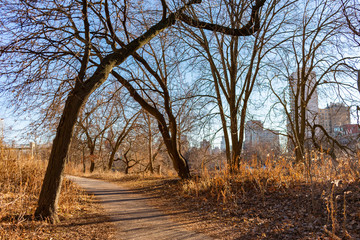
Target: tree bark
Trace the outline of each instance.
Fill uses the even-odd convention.
[[[112,151],[109,158],[108,166],[108,170],[111,170],[112,166],[113,165],[116,152],[117,151],[113,150]]]
[[[90,169],[89,168],[90,173],[94,172],[95,168],[95,166],[94,155],[89,155],[91,156]]]
[[[182,179],[187,179],[191,178],[189,167],[187,162],[185,158],[181,155],[177,146],[177,142],[172,140],[169,134],[169,130],[167,130],[167,126],[165,126],[159,122],[159,128],[164,140],[164,142],[171,160],[173,164],[174,168],[178,174],[178,176]]]
[[[95,148],[95,141],[97,140],[94,140],[94,143],[90,145],[89,146],[90,154],[89,158],[90,156],[90,166],[89,170],[91,174],[94,171],[95,167],[95,154],[94,156]]]
[[[58,222],[57,209],[59,194],[61,190],[62,176],[64,170],[65,162],[74,126],[76,122],[79,111],[85,100],[84,97],[78,94],[79,89],[75,88],[69,95],[57,130],[56,136],[54,140],[48,165],[44,179],[36,211],[35,216],[43,218],[48,218],[52,222]]]
[[[87,172],[86,171],[85,156],[85,148],[86,147],[82,146],[82,159],[83,169],[83,173]]]

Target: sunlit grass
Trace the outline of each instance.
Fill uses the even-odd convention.
[[[22,154],[21,159],[16,152],[14,153],[10,152],[1,147],[0,154],[0,239],[38,239],[42,236],[46,239],[50,239],[53,234],[49,229],[50,224],[47,220],[39,221],[34,219],[34,215],[47,163],[46,161],[40,160],[30,157],[30,154]],[[61,195],[59,201],[59,214],[60,220],[70,218],[75,214],[84,210],[88,204],[89,196],[69,181],[65,180],[63,182]],[[60,233],[59,238],[62,238]]]
[[[323,156],[314,154],[312,159],[306,159],[306,163],[293,164],[293,159],[281,157],[277,160],[273,160],[267,159],[264,164],[260,164],[255,160],[241,163],[239,169],[234,173],[230,173],[227,169],[220,171],[208,171],[205,167],[201,172],[203,173],[198,177],[184,181],[182,185],[183,193],[189,195],[198,195],[202,193],[208,193],[213,196],[216,195],[218,199],[224,202],[231,201],[232,196],[238,195],[240,191],[247,191],[254,190],[263,194],[270,191],[280,191],[291,187],[297,184],[301,183],[309,185],[319,183],[331,182],[337,179],[348,182],[355,181],[358,177],[359,171],[357,159],[342,158],[338,159],[339,164],[335,167],[330,159]]]

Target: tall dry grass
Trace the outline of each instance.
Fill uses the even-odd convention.
[[[231,174],[226,170],[209,172],[204,168],[201,175],[190,180],[184,181],[181,186],[182,192],[185,196],[197,197],[200,199],[215,201],[219,205],[232,209],[236,209],[238,201],[247,196],[257,196],[249,199],[258,201],[262,201],[262,206],[266,206],[266,202],[272,195],[276,198],[276,193],[290,193],[296,191],[302,191],[301,197],[310,198],[310,204],[305,207],[309,214],[314,214],[314,216],[322,216],[325,211],[328,219],[323,226],[323,231],[333,239],[341,239],[338,235],[345,237],[345,239],[352,239],[348,232],[349,226],[354,231],[354,223],[358,217],[354,217],[358,211],[351,206],[347,206],[347,194],[351,193],[351,202],[356,202],[358,193],[353,190],[348,192],[347,187],[356,186],[359,181],[360,166],[360,162],[359,158],[340,158],[336,163],[322,154],[314,153],[305,157],[305,163],[293,164],[293,161],[283,157],[275,160],[268,158],[264,164],[260,164],[256,159],[247,163],[243,162],[235,174]],[[352,210],[348,211],[347,207],[352,207]]]
[[[39,160],[35,157],[33,158],[28,154],[21,154],[20,158],[17,152],[6,150],[3,145],[0,145],[0,239],[43,239],[40,237],[44,235],[44,239],[50,239],[51,233],[48,226],[51,224],[46,221],[35,221],[34,215],[47,163],[47,161]],[[65,180],[62,186],[62,192],[59,201],[59,216],[61,220],[71,217],[75,213],[82,210],[84,207],[83,203],[87,201],[88,196],[70,182]]]
[[[184,194],[199,196],[198,195],[204,193],[209,193],[224,202],[231,200],[234,195],[238,196],[239,190],[245,192],[249,190],[255,190],[261,194],[271,191],[275,191],[287,189],[299,183],[307,184],[310,188],[314,184],[331,182],[338,180],[349,182],[359,179],[360,167],[360,159],[340,158],[335,166],[331,160],[322,154],[314,153],[310,156],[306,156],[305,163],[293,164],[292,159],[281,157],[276,160],[269,157],[262,165],[255,158],[250,162],[242,162],[236,174],[230,174],[226,168],[220,171],[208,171],[206,168],[202,169],[202,174],[198,177],[184,182],[182,186]]]

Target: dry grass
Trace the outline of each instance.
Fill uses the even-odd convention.
[[[199,209],[197,214],[202,216],[210,226],[209,219],[221,219],[222,229],[230,229],[225,233],[221,230],[213,233],[215,237],[223,239],[318,239],[360,239],[360,193],[359,170],[360,162],[356,159],[339,159],[339,163],[335,169],[330,159],[314,153],[311,159],[308,158],[305,164],[290,164],[289,160],[284,158],[274,161],[269,158],[265,163],[266,167],[258,165],[256,159],[249,163],[243,163],[238,170],[237,174],[231,174],[226,171],[209,172],[204,168],[200,176],[171,187],[177,188],[182,197],[173,196],[173,202],[182,202],[184,208]],[[165,186],[164,191],[170,191]],[[194,228],[201,231],[195,226]]]
[[[340,159],[335,171],[330,159],[314,153],[305,164],[291,164],[289,160],[285,158],[274,160],[269,158],[265,163],[266,167],[259,165],[257,160],[241,165],[236,174],[231,174],[227,171],[209,171],[204,168],[201,174],[190,180],[181,181],[173,177],[138,175],[126,175],[119,173],[95,173],[87,176],[100,178],[121,183],[121,184],[154,197],[151,204],[170,214],[176,221],[180,221],[190,230],[198,231],[210,235],[216,239],[360,239],[360,185],[358,180],[359,166],[358,160]]]
[[[154,181],[155,182],[159,180],[166,179],[173,179],[177,177],[173,171],[169,171],[168,173],[161,175],[156,173],[152,174],[148,172],[126,174],[122,172],[116,171],[112,171],[99,169],[95,169],[95,171],[91,173],[89,171],[83,172],[82,170],[82,166],[70,163],[66,166],[65,171],[67,174],[89,178],[100,179],[112,182],[119,182],[123,184],[135,187],[141,187],[141,185],[147,185]]]
[[[235,174],[230,174],[227,170],[217,171],[208,171],[205,167],[199,175],[190,180],[182,181],[173,176],[156,176],[145,174],[133,174],[127,175],[116,172],[95,172],[84,176],[119,182],[135,191],[153,196],[151,204],[170,214],[175,220],[183,223],[186,228],[207,234],[217,239],[360,239],[360,192],[359,171],[360,163],[358,159],[338,159],[339,163],[334,167],[330,159],[321,154],[313,153],[306,157],[307,161],[301,164],[291,164],[291,159],[281,158],[275,160],[270,158],[263,163],[266,167],[261,166],[256,159],[248,163],[243,163]]]
[[[53,225],[46,221],[38,221],[34,220],[33,214],[35,210],[46,166],[46,162],[41,160],[31,159],[31,157],[24,155],[20,158],[0,149],[0,239],[101,239],[109,239],[113,233],[112,224],[108,222],[107,217],[102,214],[97,203],[88,195],[67,180],[63,181],[62,192],[59,201],[59,215],[61,223]]]
[[[339,164],[335,169],[330,160],[325,159],[324,156],[310,159],[311,164],[292,164],[287,158],[281,158],[277,161],[274,161],[269,158],[263,166],[259,166],[256,159],[249,163],[242,163],[237,171],[237,174],[230,174],[227,170],[210,172],[203,168],[201,175],[183,183],[183,193],[197,196],[202,193],[207,192],[217,196],[217,198],[226,201],[232,200],[232,190],[242,190],[242,192],[252,189],[254,189],[261,193],[276,191],[282,191],[299,184],[305,184],[309,186],[321,183],[326,183],[338,180],[345,182],[355,182],[358,178],[359,169],[355,167],[360,165],[360,162],[356,164],[348,159],[340,159]]]

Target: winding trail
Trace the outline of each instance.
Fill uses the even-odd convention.
[[[143,195],[137,191],[131,190],[116,184],[111,183],[104,181],[92,179],[73,176],[65,176],[69,179],[96,197],[104,208],[106,213],[115,224],[117,231],[115,235],[115,239],[126,240],[130,239],[145,240],[160,240],[164,239],[179,240],[183,239],[198,240],[210,240],[211,238],[205,235],[185,230],[184,231],[185,224],[174,222],[170,219],[170,215],[164,213],[150,206],[147,201],[150,197]]]

